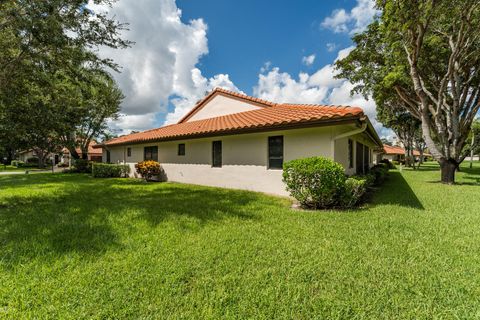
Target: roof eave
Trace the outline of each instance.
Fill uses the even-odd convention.
[[[95,145],[94,148],[120,146],[140,144],[169,141],[174,141],[190,139],[195,139],[219,136],[225,136],[238,134],[242,134],[263,132],[285,130],[318,127],[351,123],[363,120],[362,119],[363,115],[358,115],[354,116],[324,120],[320,120],[304,122],[297,122],[286,124],[280,124],[268,126],[254,127],[245,128],[230,130],[222,130],[210,132],[176,136],[164,138],[157,138],[133,141],[122,142],[113,144],[108,144]]]

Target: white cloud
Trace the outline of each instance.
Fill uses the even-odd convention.
[[[265,72],[270,70],[272,64],[271,61],[266,61],[262,67],[260,69],[260,73],[265,73]]]
[[[363,31],[373,19],[378,12],[376,9],[374,0],[357,0],[356,6],[349,12],[344,9],[337,9],[332,12],[331,15],[324,19],[321,25],[324,28],[329,29],[336,33],[345,33],[354,34]]]
[[[328,43],[326,44],[327,50],[328,52],[332,52],[335,51],[335,50],[337,47],[336,43]]]
[[[122,68],[122,72],[114,75],[126,97],[122,105],[121,112],[125,115],[111,124],[114,129],[121,129],[124,133],[133,130],[151,129],[155,124],[154,118],[157,113],[165,113],[171,97],[175,96],[171,102],[175,105],[175,110],[167,115],[167,122],[171,123],[176,121],[204,95],[205,91],[210,90],[215,86],[220,86],[234,90],[238,90],[230,80],[228,75],[222,74],[216,75],[209,79],[205,78],[196,66],[202,56],[208,53],[207,24],[201,19],[194,19],[185,24],[181,20],[181,11],[177,8],[175,0],[143,0],[140,6],[133,1],[118,1],[111,7],[100,7],[90,1],[88,7],[95,12],[99,10],[106,11],[120,21],[129,23],[129,30],[121,34],[125,38],[136,42],[133,46],[125,50],[115,50],[108,48],[100,48],[100,55],[113,58]]]
[[[314,63],[316,56],[315,54],[312,54],[308,56],[304,56],[302,59],[302,63],[306,65],[306,66],[310,66]]]
[[[381,136],[390,137],[392,134],[391,130],[386,129],[375,119],[376,115],[375,102],[371,99],[367,100],[362,95],[356,94],[352,96],[350,94],[353,86],[349,81],[341,79],[335,79],[336,71],[333,64],[327,64],[311,74],[305,73],[300,73],[297,80],[286,72],[281,72],[279,68],[275,67],[270,70],[266,73],[260,73],[258,83],[254,90],[254,95],[260,98],[281,103],[295,103],[324,104],[358,106],[361,107],[368,116]],[[344,58],[354,47],[349,47],[339,51],[336,60]]]

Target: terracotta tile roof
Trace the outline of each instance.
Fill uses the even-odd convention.
[[[137,143],[151,141],[161,141],[232,133],[244,131],[259,131],[263,129],[280,129],[294,125],[299,125],[313,123],[353,119],[357,119],[364,116],[361,108],[355,107],[345,107],[302,105],[279,105],[271,108],[260,109],[238,113],[212,118],[176,124],[119,137],[106,142],[105,145],[114,145],[130,143]],[[101,147],[101,144],[95,147]]]
[[[102,154],[102,152],[100,149],[93,147],[98,144],[97,143],[96,141],[91,141],[88,147],[88,152],[87,150],[88,155],[99,156],[103,155]],[[69,150],[66,148],[64,148],[62,149],[63,153],[69,153]],[[78,154],[80,154],[82,153],[80,148],[78,147],[77,146],[76,150]]]
[[[396,146],[394,146],[384,145],[384,150],[385,154],[392,154],[405,155],[405,150],[403,148]]]
[[[405,155],[406,153],[405,149],[401,148],[403,147],[396,146],[392,146],[384,145],[384,150],[385,154],[389,154],[393,155],[394,154],[401,155]],[[416,156],[420,156],[420,152],[417,150],[413,150],[413,155]],[[424,153],[424,156],[432,156],[428,153]]]

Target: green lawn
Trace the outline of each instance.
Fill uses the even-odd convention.
[[[43,170],[47,170],[49,169],[47,166],[45,169],[41,169],[33,167],[17,167],[9,165],[5,166],[5,165],[0,164],[0,172],[25,172],[26,170],[33,171]],[[51,170],[51,165],[50,167]]]
[[[382,189],[375,194],[370,205],[361,210],[348,212],[309,212],[291,210],[289,200],[254,193],[168,183],[149,183],[128,179],[101,180],[74,174],[48,174],[0,176],[0,318],[72,318],[186,318],[237,318],[270,319],[274,318],[383,319],[467,319],[480,318],[480,163],[457,175],[460,185],[450,186],[437,183],[439,173],[435,165],[427,165],[420,171],[394,171]]]

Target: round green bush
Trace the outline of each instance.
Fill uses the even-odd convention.
[[[345,184],[344,192],[340,198],[340,206],[344,208],[352,208],[358,205],[364,196],[367,190],[367,179],[365,178],[353,176],[346,179]]]
[[[302,206],[315,209],[334,207],[344,190],[346,177],[345,176],[343,167],[339,164],[329,159],[321,157],[312,157],[310,158],[297,159],[284,163],[283,169],[283,180],[287,186],[287,189],[290,193]]]

